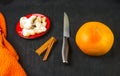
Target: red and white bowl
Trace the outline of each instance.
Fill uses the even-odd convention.
[[[16,26],[16,31],[19,36],[23,38],[30,39],[38,38],[38,37],[42,36],[47,33],[50,28],[50,19],[46,16],[42,14],[27,14],[29,15],[24,16],[28,18],[34,15],[35,16],[47,17],[46,18],[46,23],[47,21],[46,28],[47,30],[44,32],[42,32],[38,34],[28,36],[24,36],[22,30],[23,30],[20,26],[20,22],[19,20]]]

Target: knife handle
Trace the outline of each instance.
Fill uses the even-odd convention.
[[[68,55],[69,49],[68,38],[67,37],[63,37],[62,52],[62,59],[63,63],[68,63]]]

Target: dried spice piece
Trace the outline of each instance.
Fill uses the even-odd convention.
[[[46,61],[47,60],[53,46],[56,41],[56,38],[54,37],[52,37],[47,41],[35,51],[38,55],[40,55],[44,52],[46,51],[45,55],[43,59],[43,61]]]

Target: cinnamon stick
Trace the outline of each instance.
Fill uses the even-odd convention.
[[[46,61],[47,60],[53,46],[56,41],[55,37],[51,37],[51,38],[46,41],[46,42],[35,51],[38,55],[40,55],[44,52],[46,51],[45,55],[43,59],[43,61]]]

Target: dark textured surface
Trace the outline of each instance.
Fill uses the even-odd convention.
[[[7,38],[12,45],[13,45],[20,57],[20,63],[23,67],[29,76],[120,76],[120,1],[118,0],[10,0],[1,0],[0,3],[0,10],[4,15],[6,19],[7,25],[7,29],[8,35],[7,33]],[[98,21],[102,22],[110,27],[113,32],[115,37],[115,41],[113,46],[109,53],[101,57],[91,57],[86,55],[82,53],[76,45],[75,42],[75,35],[78,28],[87,21]],[[30,13],[41,13],[48,16],[50,18],[51,22],[51,27],[48,33],[43,36],[36,39],[31,40],[27,40],[22,38],[18,36],[15,30],[16,25],[20,17]],[[70,30],[71,36],[69,40],[70,45],[69,64],[65,66],[62,62],[61,55],[62,40],[63,22],[63,16],[64,10],[68,15],[70,19]],[[35,53],[35,49],[37,48],[44,43],[47,39],[51,37],[51,36],[55,36],[57,40],[57,42],[52,49],[52,51],[47,62],[43,62],[42,59],[44,55],[40,56],[39,56]]]

